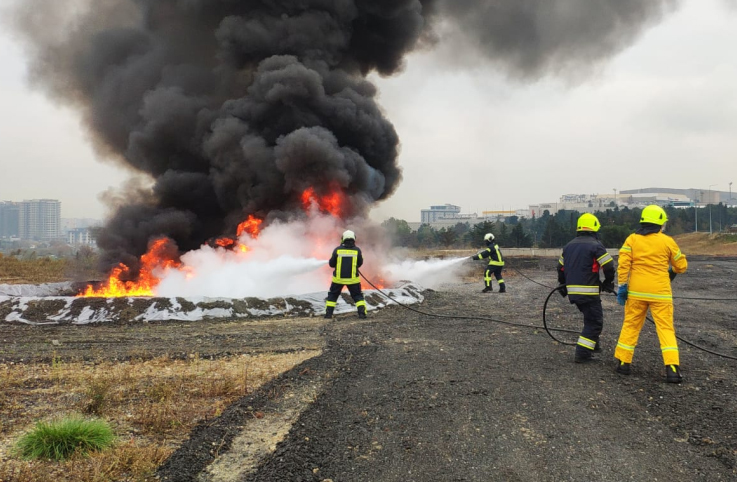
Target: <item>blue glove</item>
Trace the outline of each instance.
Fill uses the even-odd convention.
[[[628,291],[627,284],[624,284],[619,287],[617,294],[617,300],[619,304],[619,305],[624,306],[626,302],[628,295]]]

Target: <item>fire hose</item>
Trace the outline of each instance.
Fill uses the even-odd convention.
[[[416,313],[431,317],[440,318],[457,319],[478,320],[489,321],[506,325],[528,328],[539,330],[541,326],[506,321],[488,317],[474,316],[468,316],[448,315],[424,312],[396,300],[385,293],[368,279],[359,271],[359,275],[375,290],[392,302]],[[579,333],[577,331],[559,328],[550,328],[551,331],[567,332],[572,333]]]
[[[367,278],[359,270],[358,273],[373,289],[392,302],[409,310],[426,316],[438,318],[457,319],[478,320],[489,321],[506,325],[528,328],[539,330],[541,326],[506,321],[488,317],[474,316],[464,316],[429,313],[412,307],[396,300],[385,293]],[[547,321],[546,315],[548,303],[553,294],[558,292],[562,287],[554,287],[546,298],[542,310],[543,328],[550,337],[558,343],[571,346],[576,345],[576,343],[562,341],[555,337],[553,332],[562,332],[579,334],[579,331],[560,328],[549,327]],[[676,335],[676,338],[687,345],[710,354],[724,358],[733,360],[737,360],[737,357],[716,352],[696,344]],[[737,299],[711,298],[673,297],[677,299],[714,301],[737,301]],[[525,278],[537,284],[546,288],[550,288],[550,286],[540,283],[525,275],[519,270],[512,267],[513,270]],[[654,324],[654,320],[649,316],[645,318]]]
[[[552,334],[548,326],[546,316],[548,303],[553,294],[559,292],[561,288],[560,286],[552,289],[552,290],[548,295],[543,306],[543,324],[548,335],[554,340],[559,343],[572,346],[577,344],[572,342],[565,342],[558,339]],[[704,347],[698,345],[680,336],[676,335],[676,338],[680,341],[692,347],[705,352],[711,354],[728,359],[737,360],[737,357],[716,352]],[[707,298],[681,297],[674,296],[673,299],[699,300],[710,301],[737,301],[737,299],[723,298]],[[529,280],[547,288],[551,288],[548,286],[537,282],[526,276],[520,271],[515,268],[512,268],[518,273]],[[653,319],[647,314],[646,319],[654,325],[655,323]],[[612,294],[616,297],[615,293]]]

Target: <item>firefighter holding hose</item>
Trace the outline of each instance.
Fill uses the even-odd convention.
[[[366,304],[362,292],[358,269],[363,265],[363,258],[360,248],[355,245],[356,237],[353,231],[347,230],[342,234],[341,245],[334,249],[329,262],[329,267],[334,268],[332,282],[330,286],[326,301],[326,309],[325,318],[332,318],[337,302],[343,287],[346,286],[356,305],[359,318],[366,319]]]
[[[499,285],[499,293],[506,293],[506,287],[505,282],[502,276],[502,271],[505,264],[499,245],[495,242],[495,238],[492,233],[488,233],[483,237],[487,247],[475,255],[471,256],[469,260],[478,260],[488,258],[488,264],[484,274],[484,286],[483,293],[493,292],[492,283],[492,275],[495,277]]]
[[[584,326],[577,342],[574,359],[575,363],[584,363],[593,360],[593,352],[600,351],[599,338],[603,328],[603,312],[600,295],[601,291],[614,292],[614,283],[615,271],[613,259],[599,239],[598,232],[601,226],[597,217],[589,213],[584,213],[577,219],[577,236],[564,247],[557,269],[559,285],[558,289],[563,297],[568,296],[570,303],[574,304],[583,315]],[[601,283],[599,271],[604,271],[605,280]]]

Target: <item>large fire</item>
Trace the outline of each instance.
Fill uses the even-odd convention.
[[[159,238],[150,243],[148,252],[141,257],[141,267],[136,281],[125,281],[125,278],[131,277],[130,268],[122,263],[113,269],[107,281],[98,289],[88,286],[85,292],[79,296],[88,297],[113,297],[136,296],[153,296],[153,290],[160,283],[160,278],[154,275],[154,271],[178,268],[182,265],[176,254],[176,247],[169,238]]]
[[[141,267],[137,278],[132,274],[129,267],[122,263],[115,267],[104,284],[96,289],[92,286],[88,286],[85,292],[79,295],[85,297],[109,297],[154,296],[156,288],[161,280],[160,276],[168,270],[175,269],[187,272],[188,277],[194,276],[190,268],[182,265],[173,242],[166,237],[154,241],[150,244],[148,252],[141,257]],[[301,196],[302,207],[308,214],[316,208],[320,212],[340,219],[345,213],[344,207],[346,200],[345,194],[338,188],[334,186],[327,195],[317,195],[315,189],[311,187],[305,190]],[[247,235],[252,239],[257,239],[262,229],[263,220],[250,214],[247,219],[237,226],[236,238],[224,237],[214,240],[214,246],[218,249],[224,249],[247,254],[250,248],[241,242],[243,236]],[[322,245],[321,240],[312,240]],[[129,279],[135,279],[135,281],[125,281]]]

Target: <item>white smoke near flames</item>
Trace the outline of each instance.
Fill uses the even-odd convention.
[[[462,263],[467,257],[447,259],[411,260],[398,261],[385,265],[383,271],[388,278],[394,281],[405,280],[412,281],[421,285],[427,288],[435,288],[445,283],[451,282],[456,279],[462,267]]]
[[[344,226],[341,220],[328,216],[316,215],[306,220],[283,223],[276,222],[264,228],[255,239],[245,233],[238,241],[248,249],[243,252],[237,249],[214,248],[206,245],[197,250],[186,253],[181,257],[182,267],[158,273],[162,280],[154,291],[157,296],[170,297],[194,297],[199,296],[229,298],[257,297],[264,298],[305,294],[327,291],[332,277],[332,269],[327,265],[333,250],[340,242],[341,233],[346,229],[355,229],[357,236],[357,244],[363,252],[364,264],[361,271],[369,280],[380,288],[389,286],[399,281],[412,281],[426,288],[432,288],[455,279],[462,258],[447,260],[397,260],[382,238],[376,235],[376,229],[362,242],[362,229],[371,230],[368,226]],[[363,289],[373,289],[363,279]]]

